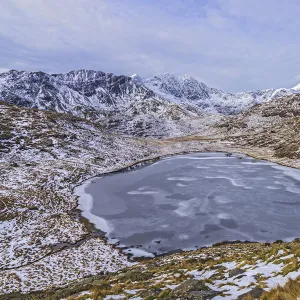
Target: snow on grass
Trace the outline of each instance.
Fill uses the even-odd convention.
[[[116,271],[127,266],[133,265],[128,261],[127,257],[118,250],[112,248],[99,238],[95,238],[87,241],[79,247],[66,249],[46,257],[30,265],[18,268],[16,271],[12,270],[4,271],[0,273],[0,283],[3,292],[8,291],[12,292],[20,291],[27,292],[42,289],[46,287],[49,288],[53,286],[63,286],[70,282],[78,280],[87,276],[99,274],[101,272],[107,273]],[[19,279],[13,283],[8,279],[14,277]]]

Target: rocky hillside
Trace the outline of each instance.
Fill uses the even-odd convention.
[[[100,233],[93,233],[92,225],[83,220],[76,210],[77,202],[72,190],[80,181],[97,174],[114,170],[137,162],[157,153],[157,149],[145,141],[108,134],[101,126],[71,115],[33,109],[25,109],[0,103],[0,180],[1,184],[0,195],[0,294],[16,291],[29,291],[33,289],[41,289],[58,284],[69,282],[78,278],[105,271],[113,271],[130,264],[126,256],[106,244],[100,237]]]
[[[256,147],[266,147],[274,151],[274,156],[278,158],[300,159],[300,95],[292,95],[287,97],[276,99],[267,103],[264,103],[246,111],[240,115],[223,118],[222,120],[215,125],[217,131],[225,135],[225,139],[231,141],[241,146]]]

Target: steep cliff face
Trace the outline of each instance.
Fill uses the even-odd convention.
[[[75,107],[84,107],[97,110],[98,109],[108,110],[115,109],[120,109],[128,106],[131,102],[153,97],[154,93],[145,87],[137,84],[130,77],[113,75],[113,74],[96,71],[79,70],[70,72],[65,74],[57,74],[51,75],[41,72],[20,72],[13,70],[6,73],[0,74],[0,96],[7,102],[27,107],[35,107],[41,109],[53,109],[60,112],[69,112],[78,113]]]

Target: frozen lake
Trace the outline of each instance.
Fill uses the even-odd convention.
[[[163,159],[151,165],[131,171],[108,175],[101,178],[95,178],[76,189],[76,193],[80,195],[79,206],[85,216],[100,229],[104,231],[110,242],[119,242],[119,247],[126,247],[125,252],[143,254],[147,252],[159,254],[179,249],[191,249],[227,240],[272,241],[279,239],[285,240],[300,237],[300,170],[280,166],[273,163],[258,160],[243,156],[228,156],[224,153],[196,153],[198,154],[181,155]]]

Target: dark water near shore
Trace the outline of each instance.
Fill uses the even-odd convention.
[[[275,164],[246,157],[228,156],[224,153],[199,153],[172,157],[133,171],[114,174],[94,179],[85,188],[85,193],[92,196],[92,203],[89,214],[103,218],[107,227],[103,228],[103,223],[93,220],[97,227],[109,231],[106,236],[110,239],[114,238],[120,241],[121,246],[143,249],[148,252],[158,254],[179,249],[192,249],[226,240],[239,240],[272,241],[279,239],[289,239],[300,236],[300,170],[279,166]],[[84,199],[82,195],[81,204],[84,211]]]

